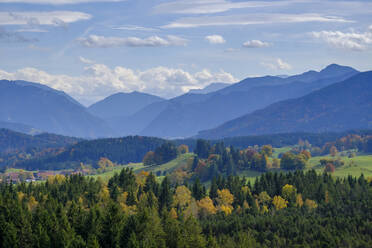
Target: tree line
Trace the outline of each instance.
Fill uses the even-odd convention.
[[[159,183],[153,174],[145,172],[135,174],[132,170],[124,169],[107,182],[77,175],[66,177],[59,175],[49,178],[45,183],[12,185],[4,183],[0,184],[0,247],[194,247],[361,247],[369,247],[372,242],[372,215],[372,180],[362,177],[334,178],[326,173],[319,175],[314,171],[299,171],[284,173],[264,173],[253,183],[235,176],[215,177],[207,189],[199,180],[183,185],[172,184],[167,177]]]

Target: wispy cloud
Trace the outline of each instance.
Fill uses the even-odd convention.
[[[263,13],[261,14],[239,15],[211,16],[181,18],[175,21],[163,26],[163,28],[190,28],[212,26],[244,25],[249,25],[281,23],[292,23],[315,22],[341,22],[339,23],[354,22],[343,18],[342,17],[328,16],[323,15],[314,13],[310,14],[306,13],[302,14],[279,14],[275,13],[271,14]]]
[[[92,60],[90,60],[81,56],[79,56],[79,59],[82,63],[87,64],[93,64],[96,63]]]
[[[283,61],[282,59],[278,58],[277,59],[269,62],[261,62],[261,65],[269,69],[274,70],[291,70],[292,68],[292,66],[288,63]]]
[[[0,3],[18,3],[37,4],[46,4],[55,5],[74,4],[88,3],[97,2],[116,2],[127,1],[125,0],[1,0]]]
[[[155,28],[146,27],[131,25],[126,25],[125,26],[121,26],[113,27],[112,29],[116,30],[120,30],[137,31],[155,31],[160,30]]]
[[[86,47],[97,47],[101,48],[118,47],[124,46],[133,47],[152,47],[179,46],[183,46],[187,45],[187,40],[177,36],[168,35],[165,39],[158,36],[152,36],[147,38],[129,37],[109,37],[93,35],[89,35],[88,37],[83,38],[79,38],[77,41],[82,45]]]
[[[35,28],[24,28],[22,29],[17,29],[16,32],[37,33],[44,33],[49,31],[45,29]]]
[[[292,1],[246,1],[236,2],[224,0],[179,0],[174,2],[163,3],[154,7],[154,11],[157,13],[164,13],[187,14],[208,14],[225,12],[233,9],[254,8],[274,6],[279,6],[286,5]]]
[[[33,42],[38,40],[36,39],[31,39],[24,36],[17,32],[8,31],[0,26],[0,40],[6,42]]]
[[[25,11],[23,12],[0,12],[0,25],[26,25],[33,26],[44,25],[63,26],[67,24],[77,22],[77,21],[88,20],[93,17],[89,14],[81,12],[67,11],[57,11],[33,12]]]
[[[320,39],[324,41],[332,47],[357,51],[363,51],[367,49],[372,43],[372,28],[370,27],[365,33],[355,32],[328,31],[312,32],[311,35],[315,38]]]
[[[250,48],[260,48],[269,47],[271,44],[270,43],[258,40],[251,40],[249,41],[245,41],[247,42],[243,43],[243,47]]]
[[[206,40],[211,44],[222,44],[226,43],[226,41],[223,36],[219,35],[208,35],[210,36],[206,36],[205,39]]]

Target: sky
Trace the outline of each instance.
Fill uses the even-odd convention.
[[[351,66],[362,71],[372,70],[372,0],[347,1],[331,0],[282,0],[252,1],[215,0],[0,0],[0,79],[23,80],[41,83],[66,92],[87,106],[114,93],[140,91],[168,98],[174,97],[193,89],[202,88],[213,82],[235,83],[247,77],[270,75],[291,75],[313,69],[319,70],[332,63]]]

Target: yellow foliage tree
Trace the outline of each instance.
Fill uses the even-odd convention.
[[[218,209],[226,214],[231,214],[233,207],[231,204],[232,204],[234,200],[234,196],[232,195],[228,189],[224,189],[220,190],[217,190],[218,197],[217,199],[218,205],[219,203]]]
[[[309,210],[313,210],[317,208],[318,205],[317,204],[314,200],[306,199],[305,201],[305,205]]]
[[[225,213],[225,215],[228,215],[232,213],[233,207],[231,206],[230,206],[223,205],[219,206],[219,209],[220,211]]]
[[[109,192],[108,187],[104,185],[104,187],[103,185],[99,193],[99,198],[100,198],[102,202],[108,202],[109,198],[110,200],[110,196]]]
[[[220,190],[217,190],[218,198],[217,197],[217,202],[221,205],[230,205],[232,204],[234,200],[234,196],[232,195],[228,189],[224,189]]]
[[[59,184],[63,183],[66,179],[67,178],[63,175],[61,174],[57,174],[53,176],[49,176],[47,180],[49,182],[47,183],[54,184]]]
[[[280,196],[274,196],[273,200],[272,202],[275,207],[276,210],[279,210],[287,207],[288,201],[287,201]]]
[[[191,192],[187,187],[183,185],[184,186],[178,186],[175,193],[174,200],[174,202],[177,206],[177,204],[182,208],[183,208],[190,204],[192,198],[191,193]]]
[[[263,214],[264,214],[268,212],[269,211],[267,205],[263,205],[260,211],[262,215]]]
[[[271,199],[271,197],[266,193],[268,192],[264,191],[260,193],[258,197],[259,202],[262,204],[268,203]]]
[[[282,191],[282,195],[284,198],[288,200],[296,196],[297,190],[293,185],[285,184],[287,185],[283,186]]]
[[[216,207],[214,205],[212,200],[208,196],[204,198],[197,202],[198,206],[199,206],[199,210],[202,215],[208,215],[215,214],[217,211]]]
[[[303,202],[302,195],[301,194],[297,194],[296,199],[296,206],[298,207],[302,207],[304,203]]]
[[[32,196],[31,195],[28,201],[28,205],[27,203],[28,207],[28,208],[31,212],[32,211],[37,207],[38,203],[34,197]]]
[[[102,157],[98,162],[99,169],[102,171],[103,171],[107,168],[111,168],[115,166],[114,165],[108,158]]]
[[[170,212],[169,213],[170,218],[175,219],[179,218],[178,217],[177,213],[175,209],[176,208],[171,208]]]
[[[19,201],[23,201],[23,200],[25,196],[26,195],[22,192],[17,192],[17,196]]]

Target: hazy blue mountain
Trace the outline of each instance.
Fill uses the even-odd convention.
[[[0,121],[0,129],[8,129],[17,132],[19,132],[32,135],[42,133],[42,131],[30,126],[26,125],[25,124],[8,122]]]
[[[19,123],[30,126],[42,131],[70,136],[83,137],[100,137],[112,135],[112,132],[107,124],[102,120],[90,114],[87,109],[64,93],[39,84],[16,81],[0,80],[0,121]]]
[[[222,89],[232,84],[222,83],[214,83],[210,84],[202,89],[193,89],[188,92],[188,93],[199,94],[206,94],[214,92]]]
[[[350,67],[341,66],[332,64],[319,72],[314,71],[310,71],[297,75],[285,78],[269,76],[244,79],[240,82],[227,87],[212,93],[192,97],[187,95],[181,96],[185,99],[192,99],[192,102],[185,100],[181,101],[177,98],[170,100],[168,106],[162,111],[146,126],[140,134],[143,135],[163,137],[185,137],[196,135],[198,131],[208,129],[222,124],[227,121],[262,108],[279,101],[287,99],[300,97],[331,84],[342,81],[358,73],[359,72]]]
[[[164,110],[165,110],[170,103],[167,101],[160,101],[162,102],[157,102],[149,105],[145,107],[136,113],[130,116],[120,116],[111,118],[107,120],[109,124],[115,131],[119,136],[135,135],[140,133],[146,126]]]
[[[342,82],[331,85],[299,98],[287,100],[273,104],[265,108],[228,122],[214,129],[200,132],[199,137],[208,138],[216,138],[236,136],[255,135],[274,133],[297,132],[334,132],[352,129],[368,129],[372,128],[372,71],[358,74]]]
[[[165,100],[160,97],[144,93],[133,91],[135,92],[129,93],[117,93],[110,96],[92,105],[88,108],[91,113],[103,119],[113,118],[121,116],[129,116],[137,112],[148,105]]]
[[[11,81],[15,84],[21,86],[33,86],[44,90],[49,91],[64,97],[73,103],[77,105],[83,106],[83,105],[67,94],[63,91],[56,90],[45,85],[37,83],[20,80],[15,80],[17,81]]]

